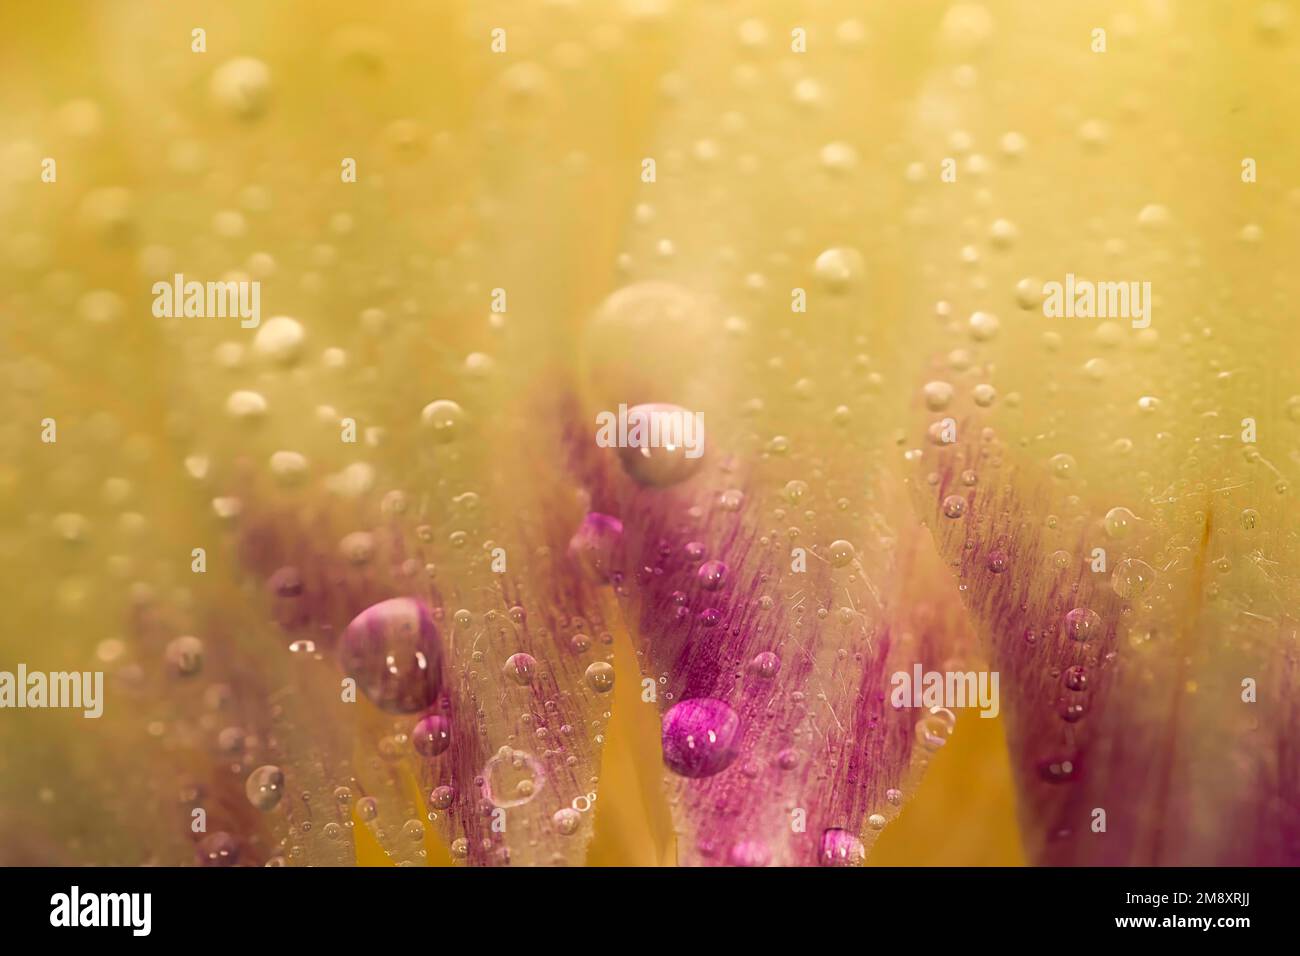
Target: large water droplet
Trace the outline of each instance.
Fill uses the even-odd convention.
[[[1112,574],[1112,588],[1117,595],[1124,599],[1135,599],[1141,597],[1150,588],[1156,577],[1156,571],[1152,566],[1138,559],[1130,558],[1119,561]]]
[[[860,252],[850,247],[833,247],[821,253],[814,262],[814,270],[817,277],[829,291],[837,293],[845,292],[861,279],[864,269],[864,261]]]
[[[705,440],[702,416],[679,406],[665,403],[652,403],[632,406],[627,412],[627,444],[617,447],[620,461],[627,474],[641,484],[653,487],[666,487],[686,480],[694,475],[703,461]]]
[[[424,717],[417,722],[411,733],[412,743],[415,749],[420,755],[428,757],[436,756],[446,751],[451,744],[451,723],[444,715],[431,714]]]
[[[1102,626],[1100,616],[1094,611],[1088,608],[1078,607],[1068,612],[1065,617],[1065,628],[1067,636],[1076,641],[1085,642],[1100,635]]]
[[[738,714],[725,702],[714,698],[702,698],[683,700],[665,712],[662,727],[662,744],[665,763],[674,772],[682,776],[696,778],[715,775],[731,764],[739,752],[740,731]]]
[[[829,828],[823,832],[819,860],[821,866],[858,866],[865,860],[866,852],[862,841],[851,831],[840,828]]]
[[[1131,510],[1123,506],[1110,509],[1105,516],[1103,524],[1106,532],[1110,537],[1118,540],[1128,537],[1137,519]]]
[[[502,747],[486,764],[482,773],[483,782],[481,790],[483,797],[495,807],[507,808],[520,806],[529,802],[542,790],[546,781],[545,767],[534,757],[525,751]]]
[[[279,767],[272,765],[263,765],[252,772],[246,780],[245,793],[252,806],[261,811],[269,811],[279,804],[284,794],[285,775]]]
[[[525,686],[531,683],[536,672],[537,662],[531,655],[521,652],[513,655],[507,659],[503,668],[503,674],[514,683]]]
[[[276,363],[288,365],[296,361],[301,355],[304,346],[306,334],[304,328],[297,320],[287,316],[277,316],[268,319],[260,325],[253,341],[253,351],[264,358]]]
[[[354,678],[362,692],[378,707],[389,712],[410,713],[426,709],[435,702],[440,688],[442,651],[440,636],[430,611],[423,603],[411,598],[397,598],[375,604],[359,614],[348,626],[339,642],[339,660],[344,673]]]
[[[450,400],[435,400],[422,408],[421,421],[423,425],[431,430],[435,442],[445,444],[455,441],[463,427],[464,413],[460,405]]]
[[[613,666],[607,662],[597,661],[588,666],[585,673],[585,680],[592,689],[598,693],[608,693],[614,687],[615,674]]]
[[[721,588],[725,580],[729,568],[723,561],[711,560],[703,563],[697,571],[697,576],[702,588],[709,591],[715,591]]]
[[[266,64],[260,60],[250,57],[238,57],[224,63],[213,72],[210,82],[209,90],[213,102],[218,108],[235,117],[245,120],[255,119],[264,112],[269,102],[271,87],[271,73]]]

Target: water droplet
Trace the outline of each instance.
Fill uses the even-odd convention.
[[[372,822],[378,818],[379,812],[378,802],[374,797],[366,796],[357,802],[356,808],[358,817],[364,822]]]
[[[410,598],[395,598],[372,605],[352,620],[339,641],[339,660],[344,674],[353,677],[364,694],[378,707],[388,712],[409,713],[426,709],[436,701],[441,684],[442,649],[440,636],[430,611],[423,603]]]
[[[615,675],[613,666],[607,662],[597,661],[588,666],[584,675],[588,686],[598,693],[608,693],[614,686]]]
[[[1076,641],[1085,642],[1096,637],[1100,636],[1102,627],[1100,616],[1093,610],[1082,607],[1078,607],[1069,611],[1065,617],[1065,630],[1068,637]]]
[[[627,411],[628,431],[628,445],[618,447],[619,458],[625,472],[640,484],[652,487],[667,487],[687,480],[697,472],[704,460],[705,439],[702,414],[695,414],[680,406],[664,403],[634,405]]]
[[[1040,777],[1045,781],[1051,783],[1067,783],[1073,781],[1078,775],[1078,762],[1073,756],[1060,756],[1045,759],[1039,762],[1037,766]]]
[[[747,840],[733,845],[728,856],[729,863],[733,866],[750,868],[767,866],[771,858],[771,852],[766,843],[756,840]]]
[[[1114,593],[1121,598],[1127,600],[1139,598],[1148,591],[1156,577],[1156,569],[1140,559],[1128,558],[1119,562],[1113,571],[1111,583]]]
[[[1085,716],[1087,711],[1087,704],[1081,699],[1074,699],[1070,700],[1062,699],[1058,706],[1058,713],[1061,719],[1069,723],[1076,723]]]
[[[1066,453],[1060,453],[1053,456],[1049,462],[1049,467],[1054,477],[1063,480],[1073,478],[1076,472],[1077,464],[1073,456]]]
[[[829,828],[824,831],[822,835],[819,863],[824,866],[858,866],[866,859],[866,851],[862,841],[853,833],[843,828]]]
[[[237,865],[240,855],[240,844],[236,838],[225,832],[218,831],[204,837],[197,845],[196,852],[199,864],[206,867],[224,867]]]
[[[1018,281],[1015,288],[1015,297],[1017,304],[1022,310],[1029,311],[1039,308],[1044,300],[1043,288],[1044,284],[1042,280],[1036,277],[1025,277]]]
[[[271,73],[267,65],[260,60],[250,57],[238,57],[225,62],[214,71],[210,81],[209,90],[212,101],[221,110],[232,116],[242,120],[252,120],[264,114],[269,102],[271,87]]]
[[[251,421],[264,417],[267,411],[268,405],[266,400],[260,393],[249,390],[239,390],[231,393],[226,400],[226,411],[233,418],[238,420]]]
[[[665,762],[669,769],[684,777],[695,778],[712,776],[724,770],[733,762],[739,751],[740,735],[739,716],[726,702],[713,698],[702,697],[679,701],[664,714],[662,726],[662,745]]]
[[[917,741],[928,749],[935,750],[945,745],[953,730],[955,718],[950,711],[941,709],[923,716],[917,721],[914,731]]]
[[[260,324],[252,345],[254,353],[277,364],[288,365],[298,360],[302,354],[306,335],[303,326],[296,319],[286,316],[275,316]]]
[[[536,671],[537,662],[531,655],[524,653],[516,653],[507,659],[503,668],[504,675],[514,683],[525,686],[531,683]]]
[[[756,677],[765,680],[769,680],[775,677],[780,667],[780,659],[776,654],[770,651],[763,651],[755,655],[749,666],[749,672]]]
[[[1111,538],[1120,539],[1128,537],[1137,519],[1133,512],[1125,507],[1116,507],[1109,510],[1104,517],[1104,527],[1106,532]]]
[[[245,792],[251,805],[263,812],[269,811],[279,804],[284,794],[285,777],[283,772],[279,767],[272,765],[263,765],[254,770],[246,779]]]
[[[534,757],[525,751],[502,747],[486,764],[482,773],[483,781],[481,791],[484,798],[496,807],[509,808],[524,805],[533,799],[544,787],[546,780],[545,767]]]
[[[1075,665],[1066,669],[1063,674],[1062,681],[1065,687],[1073,691],[1081,692],[1087,689],[1088,685],[1088,673],[1084,667]]]
[[[164,654],[166,663],[171,671],[180,676],[187,677],[194,676],[202,669],[204,649],[202,641],[197,637],[187,635],[174,638],[167,646]]]
[[[408,842],[415,843],[419,843],[423,841],[425,834],[425,828],[422,822],[415,819],[407,820],[402,829],[402,835]]]
[[[847,143],[837,141],[828,143],[821,148],[819,156],[822,165],[828,172],[841,175],[852,171],[858,165],[858,154],[855,148]]]
[[[465,415],[460,405],[453,401],[444,399],[431,402],[421,410],[421,423],[432,432],[434,441],[440,444],[447,444],[455,441],[463,429]]]
[[[287,487],[299,484],[305,479],[309,470],[309,463],[306,457],[295,451],[281,450],[272,454],[269,461],[269,471],[279,484]]]
[[[923,387],[922,391],[927,408],[933,411],[940,411],[948,407],[954,394],[953,386],[947,382],[937,380],[926,383]]]
[[[569,807],[564,807],[554,813],[552,820],[555,828],[561,835],[571,835],[575,833],[581,824],[581,813]]]
[[[807,495],[809,488],[807,482],[797,479],[793,479],[786,483],[782,492],[782,497],[791,504],[798,504]]]
[[[829,549],[831,565],[839,569],[848,565],[857,557],[854,547],[848,540],[839,539],[832,542]]]
[[[411,732],[412,744],[417,753],[427,758],[443,754],[451,745],[451,723],[445,716],[433,714],[424,717],[417,722]]]
[[[697,575],[701,587],[708,591],[716,591],[721,589],[728,571],[728,567],[724,562],[717,560],[711,560],[702,564],[698,570]]]
[[[1000,322],[994,314],[982,311],[977,311],[970,316],[969,325],[971,337],[977,341],[988,341],[996,337],[1000,327]]]
[[[864,269],[864,261],[862,255],[855,249],[848,247],[833,247],[821,253],[814,262],[814,271],[817,277],[830,292],[843,293],[861,279]]]
[[[287,599],[299,597],[303,592],[303,583],[301,574],[297,568],[292,566],[283,566],[275,571],[268,580],[267,589],[278,598]]]

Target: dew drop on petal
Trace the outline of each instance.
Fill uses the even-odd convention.
[[[953,386],[947,382],[937,380],[929,382],[923,386],[922,392],[927,408],[933,411],[941,411],[948,407],[952,399],[954,392]]]
[[[1064,480],[1073,478],[1076,472],[1077,465],[1073,456],[1067,453],[1060,453],[1053,456],[1049,462],[1049,467],[1054,477]]]
[[[255,119],[264,113],[269,102],[271,89],[271,71],[263,61],[250,57],[238,57],[222,63],[213,73],[208,86],[212,101],[217,108],[238,119],[247,120]]]
[[[839,539],[832,542],[829,549],[829,554],[832,567],[842,568],[850,564],[857,555],[854,546],[846,540]]]
[[[279,767],[272,765],[263,765],[254,770],[246,779],[245,790],[247,798],[252,806],[263,812],[269,811],[279,804],[284,794],[285,775]]]
[[[861,840],[851,831],[840,828],[829,828],[823,832],[819,860],[821,866],[858,866],[866,859],[866,850]]]
[[[1100,636],[1102,624],[1100,617],[1096,612],[1088,608],[1076,607],[1068,612],[1065,617],[1065,630],[1068,637],[1076,641],[1085,642],[1094,638]]]
[[[545,769],[539,760],[525,751],[502,747],[486,764],[482,773],[482,796],[495,807],[508,808],[520,806],[529,802],[543,789],[546,781]]]
[[[465,413],[459,404],[451,400],[441,399],[428,403],[421,411],[421,424],[431,431],[434,442],[441,444],[448,444],[456,440],[463,429]]]
[[[917,741],[928,749],[935,750],[945,745],[951,735],[954,724],[953,716],[950,712],[941,710],[921,717],[917,722],[914,730]]]
[[[565,807],[556,811],[551,819],[557,832],[563,835],[573,835],[579,827],[581,820],[581,813],[569,807]]]
[[[430,610],[423,603],[411,598],[395,598],[372,605],[354,618],[339,641],[339,661],[344,674],[353,678],[366,697],[382,710],[399,713],[411,713],[426,709],[434,703],[440,688],[442,651],[440,636]]]
[[[1107,512],[1104,518],[1104,527],[1107,534],[1114,539],[1123,539],[1128,537],[1137,519],[1130,509],[1121,506],[1112,508]]]
[[[302,324],[295,319],[287,316],[275,316],[261,323],[253,339],[253,349],[254,353],[272,362],[283,365],[293,364],[302,355],[306,334]]]
[[[443,715],[431,714],[420,719],[411,731],[411,738],[414,748],[418,754],[428,757],[436,756],[446,751],[451,744],[451,722]]]
[[[597,661],[588,666],[584,676],[589,687],[598,693],[608,693],[614,687],[615,675],[613,666],[606,661]]]
[[[219,831],[207,835],[197,844],[196,851],[199,864],[206,867],[224,867],[236,865],[239,861],[241,848],[237,839],[228,833]]]
[[[850,247],[833,247],[822,252],[817,258],[814,264],[814,272],[827,290],[836,293],[844,293],[861,279],[864,271],[864,261],[860,252]]]
[[[189,635],[185,635],[176,638],[169,642],[164,653],[165,659],[169,669],[178,676],[187,677],[193,676],[201,670],[203,664],[204,646],[199,638]]]
[[[651,487],[666,487],[686,481],[698,471],[704,460],[705,441],[702,418],[679,406],[665,403],[635,405],[626,412],[629,425],[629,444],[617,448],[620,461],[625,472],[639,484]],[[640,436],[634,444],[631,431],[639,421],[641,425]]]
[[[769,680],[775,677],[780,667],[780,659],[776,654],[770,651],[764,651],[756,654],[749,664],[749,673],[760,679]]]
[[[664,714],[662,728],[662,745],[665,762],[669,769],[684,777],[695,778],[712,776],[726,769],[734,760],[739,752],[740,735],[739,716],[726,702],[713,698],[702,697],[679,701]]]
[[[1064,686],[1070,690],[1080,692],[1086,690],[1088,686],[1088,673],[1084,667],[1076,665],[1068,668],[1064,671],[1062,679]]]
[[[728,571],[728,567],[724,562],[717,560],[711,560],[703,563],[698,570],[697,575],[702,588],[709,591],[717,591],[722,587]]]
[[[996,337],[1000,327],[1000,322],[994,314],[982,311],[977,311],[970,316],[969,325],[971,337],[977,341],[988,341]]]
[[[771,851],[767,844],[757,840],[748,840],[733,845],[728,855],[728,861],[732,866],[741,867],[762,867],[767,866],[771,858]]]
[[[536,672],[537,662],[531,655],[521,652],[513,655],[507,659],[503,668],[503,674],[514,683],[525,686],[531,683]]]
[[[1155,579],[1157,573],[1153,567],[1140,559],[1128,558],[1119,562],[1112,573],[1111,585],[1115,595],[1127,600],[1139,598],[1149,590]]]

